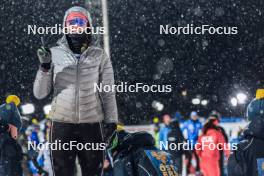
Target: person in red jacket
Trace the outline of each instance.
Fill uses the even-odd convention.
[[[220,130],[216,123],[218,123],[216,119],[209,119],[207,123],[204,125],[203,129],[203,133],[198,139],[198,141],[195,147],[198,157],[199,155],[201,172],[202,172],[204,176],[220,176],[220,167],[219,163],[220,157],[220,150],[223,150],[227,158],[229,155],[229,147],[225,140],[223,135]]]

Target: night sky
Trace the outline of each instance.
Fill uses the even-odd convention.
[[[138,82],[146,84],[171,84],[173,88],[172,93],[118,93],[117,97],[120,119],[126,123],[144,123],[156,115],[167,113],[173,114],[178,111],[187,116],[191,110],[198,110],[201,116],[206,116],[212,110],[218,110],[224,116],[243,116],[245,105],[234,108],[230,106],[230,98],[238,92],[244,92],[249,96],[247,103],[254,95],[256,89],[263,87],[264,35],[264,2],[260,0],[241,1],[227,0],[218,1],[210,0],[112,0],[108,0],[111,56],[117,83],[124,82],[131,84]],[[5,96],[10,93],[19,95],[24,103],[28,102],[36,104],[37,115],[41,117],[43,105],[48,104],[52,97],[39,101],[33,97],[32,86],[39,63],[36,55],[36,51],[40,44],[40,35],[27,35],[25,31],[28,24],[35,24],[41,26],[50,26],[61,23],[65,10],[74,4],[86,6],[92,13],[96,24],[100,25],[101,17],[99,13],[98,5],[91,2],[53,0],[49,1],[31,0],[15,1],[9,0],[0,2],[1,15],[0,26],[0,49],[0,99],[4,100]],[[174,26],[183,26],[187,24],[198,26],[205,24],[216,26],[238,26],[238,35],[159,35],[159,26],[167,24]],[[206,107],[192,105],[191,99],[197,96],[210,101]],[[154,99],[164,104],[164,110],[158,113],[150,106]],[[53,45],[60,36],[53,36],[49,35],[45,37],[48,44]],[[188,91],[186,98],[181,95],[184,90]]]

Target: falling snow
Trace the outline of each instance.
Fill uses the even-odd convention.
[[[262,0],[245,2],[235,1],[221,1],[208,0],[192,1],[158,0],[154,1],[144,0],[116,0],[108,2],[111,57],[117,83],[122,81],[131,84],[139,82],[146,84],[171,84],[173,88],[172,93],[118,93],[117,98],[120,117],[128,123],[142,123],[157,113],[150,105],[155,100],[164,103],[164,112],[174,113],[179,110],[186,113],[197,108],[191,104],[191,99],[199,94],[203,99],[208,99],[210,103],[205,107],[199,107],[200,114],[205,114],[215,108],[226,115],[242,115],[242,112],[229,107],[229,97],[240,90],[246,92],[248,96],[252,97],[256,88],[263,86],[264,36],[264,22],[263,17],[264,5]],[[51,26],[61,23],[65,10],[72,5],[82,5],[88,8],[92,13],[94,23],[98,26],[102,25],[101,4],[97,1],[39,1],[28,0],[22,1],[9,0],[1,2],[0,7],[2,13],[0,32],[1,59],[0,70],[1,100],[8,94],[15,93],[22,97],[23,101],[35,102],[38,106],[37,111],[41,117],[42,105],[50,102],[51,96],[40,103],[33,97],[32,90],[33,82],[39,63],[35,53],[40,44],[40,35],[26,35],[27,25],[34,24],[41,26]],[[168,25],[173,26],[183,26],[187,24],[221,26],[238,26],[238,35],[159,35],[159,25]],[[53,46],[60,36],[45,35],[48,46]],[[102,36],[96,36],[97,45],[102,46]],[[183,99],[181,92],[187,89],[188,95]]]

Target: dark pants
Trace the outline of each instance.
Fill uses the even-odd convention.
[[[197,165],[195,169],[196,172],[200,171],[200,167],[199,158],[195,151],[196,150],[190,150],[188,153],[187,151],[185,155],[188,161],[187,166],[187,174],[191,173],[190,172],[190,169],[192,165],[191,161],[192,161],[194,155]]]
[[[178,172],[179,173],[181,174],[182,172],[182,156],[176,156],[176,158],[175,156],[173,160],[175,165],[177,166]]]
[[[60,150],[51,150],[51,156],[54,174],[56,176],[74,176],[75,164],[77,156],[81,167],[82,176],[100,176],[102,173],[102,169],[104,157],[104,151],[103,136],[102,127],[100,123],[93,123],[73,124],[67,123],[53,122],[52,125],[50,137],[50,142],[53,143],[60,140],[60,144],[69,144],[72,142],[73,149],[65,150],[64,149]],[[88,150],[84,148],[83,149],[73,146],[78,143],[82,143],[83,145],[88,144]]]
[[[220,150],[220,158],[219,162],[220,168],[220,175],[223,176],[224,176],[224,155],[223,150]]]
[[[17,141],[12,138],[9,134],[4,134],[0,132],[0,176],[21,176],[23,175],[21,163],[22,163],[22,150],[21,146],[17,143]]]

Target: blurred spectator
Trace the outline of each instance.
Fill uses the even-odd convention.
[[[169,124],[170,126],[171,119],[170,115],[166,114],[163,117],[163,121],[164,125],[160,128],[159,135],[159,140],[160,146],[162,142],[165,145],[167,141],[168,137],[168,134],[170,130]]]
[[[247,119],[251,122],[244,131],[243,134],[243,139],[237,146],[237,150],[234,150],[229,159],[228,164],[228,174],[232,176],[263,176],[264,174],[264,134],[264,89],[259,89],[256,94],[256,98],[251,101],[247,108]]]
[[[194,146],[196,143],[198,139],[199,134],[200,134],[202,127],[202,123],[199,121],[199,117],[197,113],[198,112],[192,111],[190,115],[190,119],[184,122],[182,129],[184,135],[186,139],[187,139],[191,146]]]
[[[201,132],[202,127],[202,123],[199,121],[199,117],[197,113],[198,112],[192,111],[190,115],[190,119],[184,122],[182,129],[183,134],[189,144],[190,148],[190,151],[185,153],[188,161],[187,168],[187,172],[188,174],[191,173],[191,166],[193,166],[192,161],[193,161],[196,163],[194,167],[195,171],[198,172],[199,172],[200,168],[199,167],[199,159],[195,152],[194,151],[194,146],[196,143],[198,139],[198,137]]]
[[[182,173],[182,161],[183,149],[181,144],[185,143],[184,142],[184,138],[182,132],[180,128],[179,123],[177,120],[174,120],[170,123],[169,128],[170,126],[170,130],[168,134],[168,144],[171,145],[172,143],[176,144],[177,148],[178,149],[173,150],[169,150],[169,154],[170,153],[173,155],[174,159],[174,161],[178,169],[179,173]]]
[[[209,119],[214,119],[216,120],[215,123],[220,131],[224,137],[226,143],[228,143],[228,136],[225,131],[223,127],[221,127],[219,123],[220,123],[220,119],[219,121],[220,117],[219,116],[220,114],[215,111],[214,110],[214,114],[213,112],[209,117]],[[225,157],[224,159],[224,154],[223,150],[220,150],[220,158],[219,162],[220,166],[220,175],[222,176],[226,175],[224,173],[224,165],[225,161],[224,163]]]
[[[40,166],[42,166],[44,171],[45,171],[49,174],[48,175],[52,176],[53,174],[52,166],[50,156],[50,150],[48,148],[48,144],[47,142],[43,144],[47,147],[45,149],[41,150],[40,151],[38,155],[37,160]]]
[[[176,120],[181,123],[182,121],[183,123],[184,118],[179,111],[176,111],[174,115],[174,118],[172,119]]]
[[[236,133],[235,135],[231,136],[230,143],[230,145],[237,144],[243,139],[242,136],[243,130],[240,126],[239,129]]]
[[[48,175],[53,175],[51,164],[50,155],[50,150],[46,150],[48,143],[48,138],[51,125],[51,123],[50,119],[43,119],[43,120],[39,122],[34,118],[31,121],[31,125],[28,126],[26,130],[26,134],[28,142],[38,145],[40,143],[45,146],[43,150],[36,150],[30,146],[29,150],[27,145],[26,147],[26,151],[28,168],[33,176],[45,175],[50,174]]]
[[[204,125],[203,130],[203,134],[199,137],[198,142],[196,145],[196,152],[200,159],[200,165],[201,171],[204,176],[220,176],[220,154],[219,149],[224,151],[227,158],[229,154],[229,150],[225,150],[229,147],[228,146],[222,133],[217,125],[218,124],[218,120],[214,118],[215,119],[209,119],[209,121]]]
[[[20,103],[20,99],[16,96],[15,95],[11,95],[6,98],[6,103],[1,105],[0,108],[0,155],[1,153],[0,162],[0,176],[21,176],[23,175],[22,166],[21,167],[23,155],[22,154],[22,149],[20,145],[18,144],[16,140],[18,135],[18,131],[20,130],[22,125],[21,121],[21,117],[17,108],[17,107]]]
[[[160,127],[159,118],[158,117],[154,117],[153,120],[154,128],[154,132],[155,146],[158,147],[159,147],[159,133]]]

